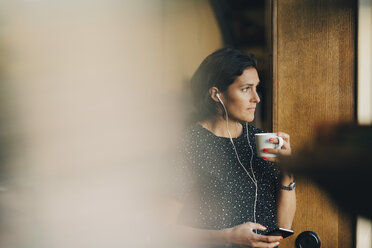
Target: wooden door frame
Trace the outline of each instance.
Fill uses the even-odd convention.
[[[317,219],[313,224],[312,218],[301,211],[308,211],[300,208],[303,206],[312,205],[308,202],[300,202],[296,215],[294,225],[295,236],[281,243],[281,247],[293,247],[295,237],[302,232],[310,229],[311,231],[314,227],[321,231],[313,230],[323,235],[319,237],[325,241],[323,245],[329,247],[355,247],[355,220],[341,211],[338,207],[333,205],[324,192],[311,182],[311,178],[303,178],[298,181],[298,194],[307,193],[311,199],[311,197],[315,198],[319,195],[321,199],[326,201],[325,205],[327,210],[322,210],[319,203],[318,206],[319,210],[310,211],[312,215],[317,216],[317,215],[325,217],[325,221]],[[272,55],[272,67],[270,71],[272,80],[272,129],[274,132],[281,131],[286,131],[290,132],[292,130],[281,130],[289,127],[280,123],[282,106],[279,106],[283,100],[280,90],[282,84],[279,73],[280,73],[282,64],[279,55],[288,51],[279,51],[280,47],[279,43],[280,39],[285,39],[285,37],[279,37],[281,30],[280,21],[283,15],[281,7],[283,3],[288,4],[288,2],[293,3],[293,1],[287,1],[279,2],[279,0],[267,0],[268,11],[270,11],[272,20],[271,19],[270,35]],[[356,63],[356,50],[355,52],[356,45],[353,47],[351,43],[355,42],[356,24],[353,26],[353,21],[352,17],[356,18],[356,5],[354,9],[350,11],[350,23],[342,23],[339,25],[345,25],[348,27],[340,26],[335,28],[345,29],[348,33],[346,33],[350,42],[346,44],[350,49],[345,52],[350,53],[340,57],[341,63],[347,63],[344,59],[345,57],[353,59],[354,66],[350,70],[354,70],[354,76],[348,73],[351,85],[356,83],[355,67]],[[341,10],[332,8],[336,3],[326,0],[321,2],[318,0],[312,0],[312,2],[306,1],[309,5],[321,5],[319,6],[313,6],[324,12],[324,18],[329,18],[326,14],[327,10],[333,14],[332,21],[337,20],[337,15],[345,15],[342,9],[343,6],[339,6]],[[342,113],[339,119],[344,120],[355,121],[356,117],[355,102],[356,95],[354,91],[353,95],[346,95],[351,98],[346,103],[353,105],[354,113],[350,113],[345,115]],[[337,233],[337,238],[330,239],[326,233],[331,228],[330,225],[333,225],[336,230],[333,234]],[[307,24],[317,26],[310,20],[302,20]],[[329,55],[323,55],[328,59],[332,59],[332,56],[338,57],[337,55],[331,54]],[[335,211],[336,213],[327,217],[327,211]],[[325,222],[324,225],[328,225],[324,230],[320,225],[320,223]],[[329,26],[326,26],[323,33],[327,34]],[[342,2],[348,2],[351,7],[352,0],[345,0]],[[302,40],[303,44],[309,43],[312,41]],[[331,76],[336,74],[338,71],[331,71]],[[326,36],[328,42],[333,42],[333,40]],[[331,242],[337,243],[337,246],[331,246]],[[305,199],[305,198],[299,196],[300,201]],[[296,3],[296,7],[304,3]],[[328,78],[328,70],[324,73]],[[298,11],[304,12],[304,8]],[[304,216],[305,220],[301,220],[302,216]],[[341,91],[340,97],[344,96]],[[294,150],[300,148],[295,146]],[[310,67],[315,65],[310,63]],[[331,218],[327,222],[326,218]],[[334,119],[338,120],[336,115]],[[314,9],[310,11],[318,11]],[[310,200],[306,197],[306,201]],[[328,223],[332,219],[332,223]],[[319,68],[312,68],[315,70]],[[310,53],[314,51],[309,51]]]

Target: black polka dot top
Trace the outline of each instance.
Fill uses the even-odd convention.
[[[174,176],[177,187],[174,187],[177,199],[183,203],[183,208],[178,220],[179,224],[205,229],[222,229],[232,227],[247,222],[254,222],[253,214],[255,195],[255,185],[239,163],[229,138],[215,136],[213,133],[199,125],[195,125],[188,129],[182,141],[182,158],[175,166],[177,171]],[[258,192],[256,212],[256,222],[268,227],[267,231],[276,228],[277,206],[277,194],[279,187],[280,172],[274,164],[257,157],[254,133],[264,132],[248,124],[248,131],[244,123],[242,135],[233,139],[240,161],[251,174],[250,161],[252,154],[249,144],[251,144],[253,151],[253,169],[258,187]],[[247,138],[248,133],[249,142]]]

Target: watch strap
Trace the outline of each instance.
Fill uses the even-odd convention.
[[[280,185],[280,188],[284,190],[291,191],[296,188],[295,180],[292,181],[294,182],[292,182],[287,186]]]

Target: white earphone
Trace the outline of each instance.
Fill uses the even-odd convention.
[[[219,93],[216,93],[216,97],[218,98],[220,102],[222,102],[221,97],[220,99]]]
[[[249,146],[251,150],[250,167],[250,171],[251,169],[252,177],[248,171],[241,162],[236,149],[235,145],[233,141],[232,136],[229,130],[228,123],[228,115],[227,110],[222,100],[219,95],[219,93],[216,93],[216,96],[219,100],[225,112],[226,118],[226,126],[229,137],[236,155],[238,161],[255,186],[255,196],[254,207],[253,211],[254,223],[257,223],[256,218],[256,210],[258,194],[258,187],[256,178],[254,173],[252,164],[253,156],[253,149],[250,143],[248,133],[248,126],[246,121],[245,124],[247,132],[246,136]],[[256,232],[257,234],[257,229]]]

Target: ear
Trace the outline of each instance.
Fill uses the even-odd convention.
[[[221,93],[219,92],[218,88],[213,86],[213,88],[212,86],[209,90],[209,94],[212,99],[213,101],[214,99],[214,101],[219,103],[219,100],[217,96],[217,94],[218,92],[220,97],[221,97]]]

